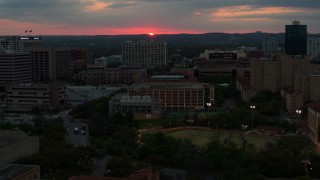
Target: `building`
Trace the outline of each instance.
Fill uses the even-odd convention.
[[[64,105],[66,100],[66,84],[58,82],[53,82],[49,84],[28,84],[24,83],[20,84],[16,83],[8,83],[6,86],[6,93],[7,111],[21,111],[25,112],[32,111],[35,107],[40,109],[49,111],[55,109],[57,109]]]
[[[292,25],[286,25],[285,28],[285,53],[288,55],[306,55],[307,53],[307,25],[301,25],[300,22],[295,20],[295,21],[292,22]]]
[[[77,72],[87,67],[88,61],[89,63],[89,58],[90,54],[88,49],[70,49],[71,52],[70,53],[71,58],[70,63],[71,72],[74,73],[79,73]]]
[[[39,137],[33,136],[29,136],[24,133],[20,131],[12,130],[0,130],[0,154],[1,152],[0,161],[0,167],[2,167],[12,163],[22,157],[31,155],[35,153],[39,152]],[[1,177],[1,172],[0,175]]]
[[[0,39],[0,51],[5,51],[7,50],[17,52],[25,52],[27,48],[34,47],[38,47],[42,46],[42,39],[41,37],[31,36],[1,36]]]
[[[264,53],[264,57],[269,58],[271,58],[271,55],[276,52],[278,51],[278,40],[274,37],[271,37],[263,39],[262,44],[262,48]]]
[[[315,57],[319,58],[320,56],[320,37],[316,37],[312,38],[308,38],[307,41],[307,55],[311,57],[311,58]]]
[[[29,48],[27,51],[31,53],[32,71],[32,82],[46,82],[60,80],[66,80],[70,78],[71,76],[71,49],[69,48],[42,47],[41,47],[37,48]]]
[[[120,89],[120,87],[97,86],[67,86],[66,91],[67,98],[66,99],[66,104],[71,105],[77,105],[96,99],[103,97],[105,97],[116,91]]]
[[[281,66],[279,65],[282,63],[278,60],[262,60],[252,59],[250,66],[250,85],[255,88],[256,92],[260,92],[264,90],[268,90],[275,93],[276,92],[280,90],[281,86],[281,81],[280,77],[281,71]]]
[[[118,94],[114,96],[113,96],[111,100],[109,102],[109,116],[111,116],[116,113],[120,113],[124,114],[128,112],[132,112],[134,114],[144,114],[145,116],[148,114],[152,114],[156,113],[159,114],[161,109],[160,104],[159,102],[155,102],[151,97],[152,96],[130,96],[126,94]]]
[[[201,53],[200,56],[206,58],[208,60],[219,60],[232,61],[236,61],[240,58],[247,58],[247,56],[245,50],[207,50],[206,48],[205,52]]]
[[[121,84],[131,84],[136,82],[143,81],[146,77],[146,69],[138,68],[129,68],[127,67],[115,68],[93,67],[87,67],[89,68],[83,70],[79,72],[78,76],[78,80],[79,79],[89,84],[97,85],[102,84],[108,84],[112,85]]]
[[[7,166],[6,166],[1,169],[0,170],[0,179],[7,180],[30,180],[34,179],[35,180],[40,179],[40,166],[38,165],[31,165],[15,164],[11,164]]]
[[[170,110],[183,110],[204,109],[206,102],[214,101],[214,86],[212,85],[191,81],[187,79],[184,79],[184,75],[180,77],[167,75],[166,77],[155,77],[154,79],[143,82],[136,83],[129,87],[128,92],[130,96],[149,96],[155,101],[161,103],[161,107],[163,111]]]
[[[134,42],[128,41],[122,44],[123,66],[133,67],[154,68],[158,67],[162,67],[167,65],[167,46],[165,42],[153,41],[146,41]]]
[[[308,106],[308,126],[310,133],[309,132],[310,137],[314,143],[318,144],[319,143],[319,139],[320,133],[319,135],[319,131],[320,111],[320,102],[318,101],[319,102],[310,103]]]
[[[95,65],[98,65],[104,67],[117,67],[121,65],[122,65],[122,61],[123,61],[122,55],[110,55],[112,56],[104,57],[96,58],[95,61]]]
[[[30,53],[21,53],[10,52],[9,51],[2,53],[0,51],[0,87],[4,88],[6,83],[30,83],[31,81],[31,73],[32,71],[31,66],[31,62]]]

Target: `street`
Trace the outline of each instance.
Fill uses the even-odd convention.
[[[63,120],[64,127],[66,128],[67,132],[67,141],[75,146],[75,147],[80,146],[88,146],[89,144],[89,132],[88,127],[86,123],[78,122],[70,122],[70,118],[72,118],[68,116],[67,112],[60,112],[59,115]],[[86,130],[84,131],[87,133],[83,134],[81,132],[81,128],[84,127],[85,127]],[[78,132],[76,134],[75,132],[75,128],[78,128]]]

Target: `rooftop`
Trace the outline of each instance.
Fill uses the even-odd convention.
[[[131,96],[125,95],[121,97],[120,102],[124,103],[137,102],[152,102],[152,100],[150,96]]]
[[[154,81],[156,82],[141,82],[133,84],[129,89],[184,89],[188,88],[193,89],[199,89],[204,88],[204,84],[197,82],[186,82],[176,81],[178,82],[172,81],[169,82],[165,81],[158,81],[160,82]]]
[[[22,174],[26,172],[35,168],[40,167],[37,165],[29,165],[15,164],[11,164],[7,166],[0,169],[0,179],[9,180]]]
[[[22,132],[20,131],[12,131],[0,130],[0,148],[2,148],[6,146],[8,146],[17,142],[22,141],[28,138],[29,137]]]

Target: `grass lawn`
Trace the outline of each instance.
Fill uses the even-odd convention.
[[[135,127],[138,129],[150,128],[150,123],[151,125],[152,126],[157,126],[162,125],[160,124],[164,121],[160,119],[151,119],[149,120],[135,120]]]
[[[185,138],[190,140],[191,142],[200,147],[204,147],[210,142],[213,140],[216,140],[217,136],[215,131],[197,130],[180,130],[173,132],[167,133],[169,136],[177,138]],[[248,144],[254,144],[254,147],[258,150],[262,150],[267,143],[270,142],[274,142],[281,138],[280,137],[268,136],[263,136],[248,134],[242,134],[245,139],[247,140]],[[232,141],[236,145],[240,146],[241,140],[240,136],[240,132],[235,132],[218,130],[218,135],[220,143],[222,143],[226,140]]]

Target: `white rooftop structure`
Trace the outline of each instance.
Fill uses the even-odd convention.
[[[112,93],[120,89],[120,87],[100,86],[67,86],[66,90],[67,98],[67,102],[70,104],[74,105],[81,104],[85,102],[103,97],[107,96]]]

